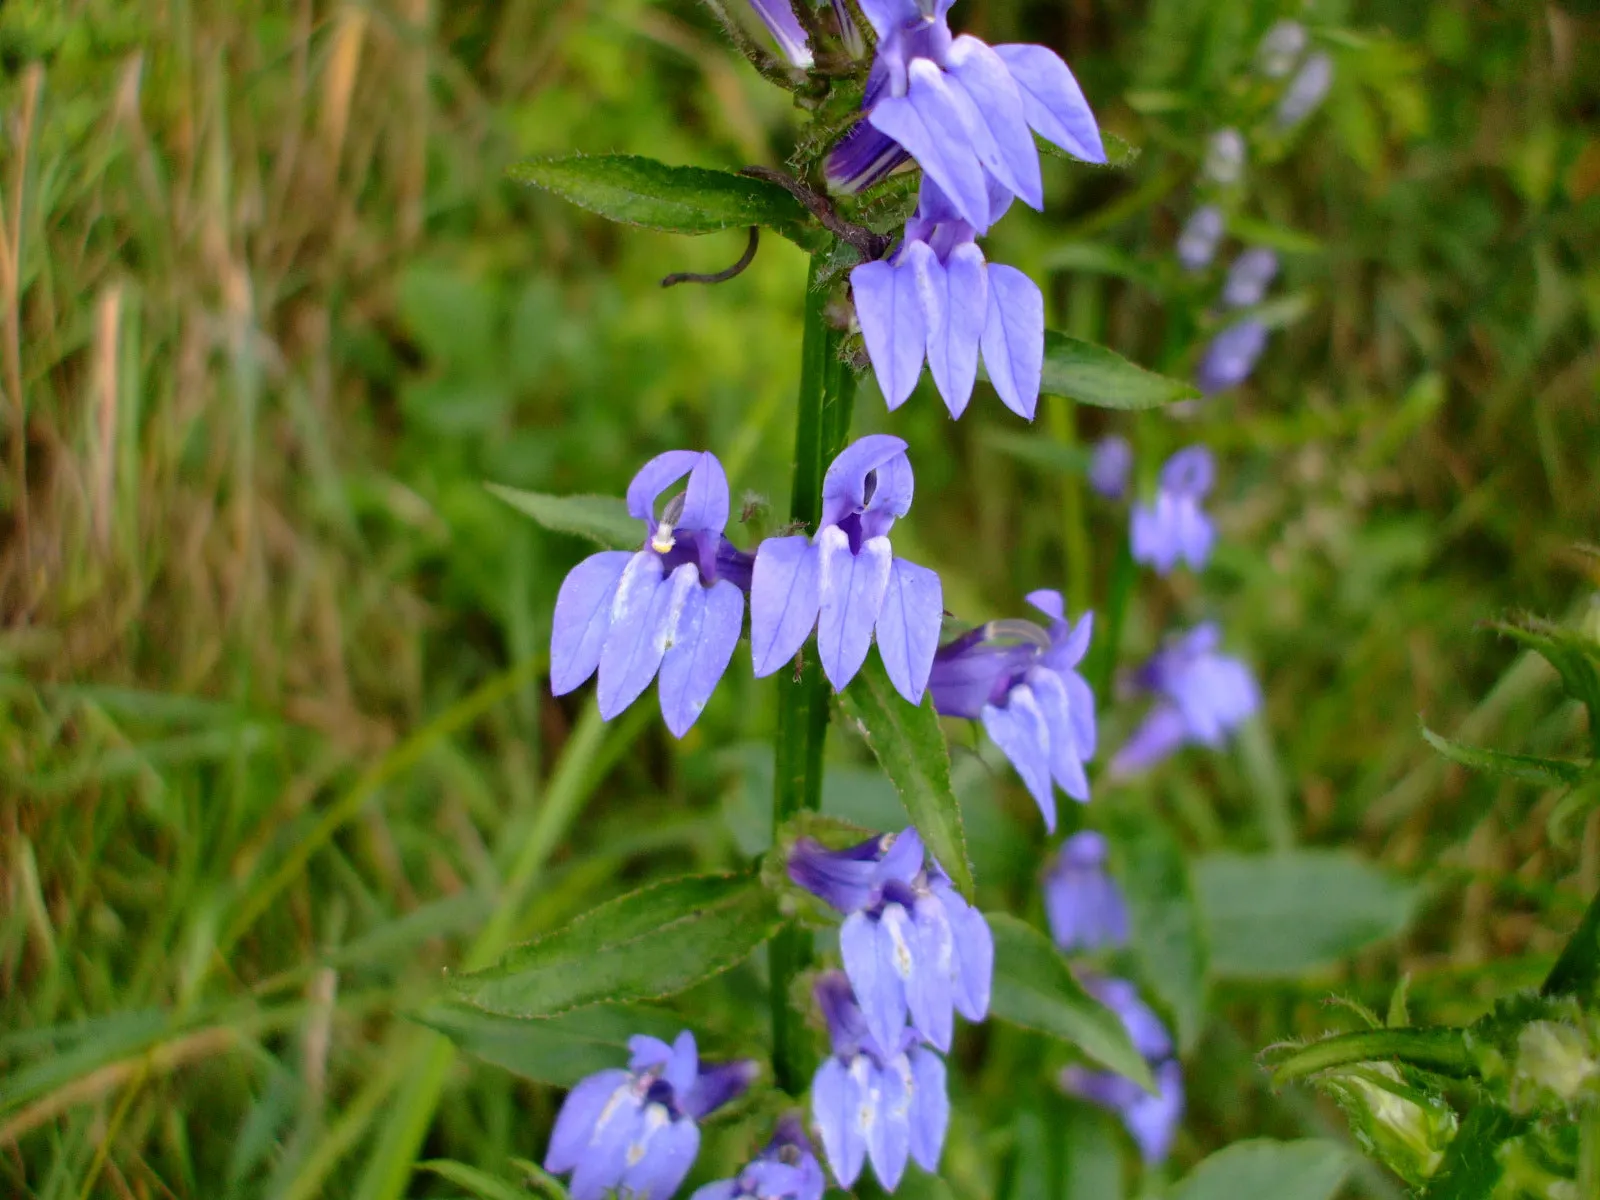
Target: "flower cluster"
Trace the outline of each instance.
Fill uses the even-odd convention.
[[[704,1185],[693,1193],[692,1200],[822,1200],[826,1184],[822,1170],[798,1117],[791,1113],[780,1119],[773,1138],[760,1154],[742,1169],[736,1177]]]
[[[1135,675],[1135,686],[1154,697],[1154,703],[1135,732],[1113,758],[1109,768],[1113,776],[1125,777],[1156,764],[1185,744],[1196,743],[1215,749],[1260,707],[1260,694],[1250,669],[1240,660],[1217,652],[1221,634],[1214,623],[1205,623],[1185,634],[1176,637],[1149,659]]]
[[[838,938],[844,971],[824,974],[816,984],[816,998],[828,1025],[833,1052],[818,1070],[812,1089],[814,1118],[839,1185],[850,1188],[868,1158],[885,1189],[895,1189],[909,1156],[930,1172],[936,1169],[948,1117],[944,1064],[936,1051],[949,1051],[955,1011],[976,1022],[987,1016],[993,969],[993,939],[985,919],[956,891],[913,828],[898,833],[882,835],[843,850],[830,851],[812,839],[799,838],[788,857],[789,878],[845,916]]]

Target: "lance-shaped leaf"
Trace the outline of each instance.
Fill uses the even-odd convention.
[[[1564,689],[1570,697],[1583,703],[1588,711],[1591,740],[1596,756],[1600,758],[1600,644],[1578,632],[1533,617],[1525,617],[1517,621],[1496,623],[1494,627],[1542,655],[1560,675]]]
[[[1328,1070],[1364,1062],[1385,1061],[1401,1062],[1433,1073],[1464,1077],[1476,1072],[1476,1064],[1463,1030],[1451,1027],[1361,1030],[1320,1039],[1307,1045],[1274,1052],[1273,1083],[1278,1086]]]
[[[1047,935],[1007,913],[985,913],[995,943],[995,962],[990,1011],[991,1016],[1068,1042],[1093,1061],[1151,1090],[1154,1086],[1149,1067],[1132,1042],[1119,1017],[1086,992]]]
[[[926,693],[920,707],[911,706],[898,694],[878,656],[870,656],[852,682],[839,697],[843,710],[855,723],[895,787],[910,818],[926,846],[965,898],[972,900],[975,890],[961,812],[951,785],[948,753],[930,692]]]
[[[568,1088],[587,1076],[606,1069],[625,1067],[630,1057],[628,1038],[636,1034],[651,1035],[669,1043],[686,1024],[677,1014],[641,1006],[591,1005],[557,1017],[523,1019],[499,1015],[449,1000],[434,1003],[412,1015],[412,1019],[443,1034],[466,1052],[530,1080]]]
[[[673,233],[696,235],[752,226],[771,228],[809,250],[825,238],[792,195],[773,183],[725,171],[665,164],[645,157],[620,155],[573,155],[525,160],[507,169],[510,179],[547,190],[585,209],[616,222]]]
[[[1586,770],[1584,766],[1566,761],[1514,754],[1465,745],[1423,727],[1423,737],[1432,747],[1449,760],[1472,770],[1542,786],[1569,786],[1581,779]]]
[[[1152,372],[1129,361],[1108,348],[1051,330],[1046,330],[1044,358],[1040,394],[1066,397],[1091,406],[1125,410],[1144,410],[1198,397],[1201,393],[1193,385]]]
[[[1319,1139],[1281,1142],[1262,1139],[1235,1143],[1203,1160],[1172,1192],[1173,1200],[1238,1200],[1259,1198],[1275,1200],[1333,1200],[1353,1164],[1351,1153],[1337,1142]]]
[[[558,496],[513,488],[486,482],[485,487],[495,496],[531,518],[545,529],[587,538],[608,549],[637,549],[644,540],[644,525],[628,513],[625,501],[618,497],[594,495]]]
[[[528,1018],[553,1016],[588,1004],[654,999],[680,992],[739,963],[783,924],[773,897],[754,874],[732,876],[694,876],[658,884],[608,902],[557,931],[509,951],[495,966],[452,979],[450,986],[456,999],[489,1012]]]

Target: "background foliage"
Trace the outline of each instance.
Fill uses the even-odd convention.
[[[649,452],[715,445],[735,486],[781,513],[805,257],[775,236],[734,284],[655,291],[668,271],[719,269],[738,254],[742,233],[689,240],[617,228],[501,178],[512,160],[579,148],[721,167],[782,161],[796,118],[686,0],[506,0],[478,5],[11,0],[0,8],[0,360],[6,459],[0,474],[0,1191],[31,1196],[495,1195],[539,1155],[558,1092],[458,1054],[425,1024],[440,978],[657,876],[740,864],[767,836],[769,691],[735,670],[682,744],[666,736],[648,702],[603,727],[586,700],[552,702],[539,677],[555,589],[584,543],[541,532],[483,489],[484,480],[549,492],[617,492]],[[1382,1010],[1404,974],[1414,1021],[1465,1023],[1544,974],[1600,878],[1600,817],[1560,786],[1466,773],[1423,743],[1418,721],[1471,745],[1583,758],[1584,719],[1542,659],[1481,624],[1522,607],[1600,632],[1596,560],[1572,549],[1599,531],[1600,18],[1589,5],[1313,1],[1306,15],[1336,50],[1339,77],[1326,110],[1252,172],[1254,231],[1285,253],[1283,327],[1252,383],[1175,424],[1046,404],[1038,433],[982,402],[957,426],[924,394],[895,418],[918,463],[919,504],[895,544],[939,572],[958,616],[1020,611],[1022,592],[1063,581],[1077,604],[1103,595],[1120,516],[1086,501],[1078,442],[1137,427],[1148,450],[1197,437],[1220,451],[1222,548],[1208,575],[1141,590],[1125,644],[1147,650],[1175,612],[1214,611],[1264,681],[1265,714],[1228,757],[1186,756],[1135,785],[1099,791],[1097,817],[1124,835],[1143,977],[1181,1030],[1192,1104],[1172,1174],[1239,1137],[1345,1136],[1337,1111],[1303,1089],[1272,1090],[1255,1052],[1342,1025],[1333,992]],[[1175,375],[1190,368],[1205,306],[1166,266],[1203,138],[1229,109],[1273,4],[1190,0],[1052,5],[963,0],[958,25],[1062,49],[1107,126],[1144,151],[1128,172],[1056,171],[1048,213],[1008,219],[992,253],[1049,283],[1050,323]],[[1006,1094],[1015,1064],[976,1030],[957,1049],[969,1080],[945,1161],[952,1194],[1112,1196],[1123,1168],[1111,1128],[1065,1102],[993,1133],[958,1123]],[[984,905],[1037,916],[1038,816],[1005,766],[961,744],[952,749]],[[897,804],[854,740],[836,737],[826,807],[878,827],[898,825]],[[760,1002],[756,964],[677,1004],[715,1030]],[[751,1133],[735,1122],[709,1143],[704,1172],[734,1165]],[[1348,1182],[1349,1195],[1400,1196],[1401,1185],[1372,1168]],[[866,384],[856,430],[886,423]],[[1187,882],[1204,927],[1171,916]]]

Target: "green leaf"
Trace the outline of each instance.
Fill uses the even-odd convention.
[[[1150,1089],[1154,1085],[1148,1065],[1133,1044],[1118,1017],[1086,992],[1047,935],[1005,912],[985,913],[995,941],[995,962],[990,1014],[1000,1019],[1068,1042],[1097,1063]]]
[[[1322,241],[1313,235],[1238,214],[1229,215],[1227,222],[1228,232],[1237,239],[1248,244],[1270,248],[1284,254],[1295,255],[1316,255],[1324,253],[1325,247]]]
[[[1251,978],[1292,976],[1332,966],[1356,951],[1401,933],[1409,922],[1418,895],[1414,887],[1355,856],[1337,852],[1304,850],[1267,856],[1216,854],[1200,858],[1193,866],[1196,893],[1205,925],[1213,976]]]
[[[512,488],[487,482],[484,487],[497,497],[552,531],[585,537],[608,549],[637,549],[643,542],[644,530],[641,522],[628,514],[625,501],[611,496],[585,495],[558,496]]]
[[[1541,786],[1569,786],[1581,779],[1586,770],[1585,766],[1560,760],[1508,753],[1465,745],[1438,734],[1424,726],[1422,733],[1425,740],[1450,761],[1473,770]]]
[[[930,692],[926,693],[920,707],[910,705],[897,693],[877,655],[870,655],[858,675],[839,697],[844,712],[852,719],[894,785],[911,820],[926,845],[965,898],[973,899],[974,883],[960,808],[951,786],[948,753]]]
[[[460,1049],[528,1080],[568,1088],[590,1074],[610,1068],[625,1066],[629,1058],[627,1039],[634,1034],[649,1034],[670,1042],[685,1025],[676,1014],[639,1006],[591,1005],[556,1017],[525,1019],[500,1015],[455,1002],[439,1001],[412,1015],[412,1019],[450,1038]]]
[[[608,902],[553,933],[513,949],[493,967],[454,978],[449,986],[457,999],[486,1011],[516,1017],[550,1017],[591,1003],[654,999],[680,992],[739,963],[783,924],[772,896],[753,874],[730,876],[693,876],[658,884]]]
[[[1349,1152],[1336,1142],[1318,1139],[1283,1142],[1262,1139],[1237,1142],[1203,1160],[1173,1190],[1171,1200],[1333,1200],[1353,1163]]]
[[[529,1194],[524,1188],[480,1168],[456,1161],[439,1159],[417,1162],[417,1169],[432,1173],[484,1200],[527,1200]]]
[[[1034,140],[1040,152],[1046,156],[1097,169],[1127,169],[1134,165],[1142,154],[1141,148],[1133,145],[1121,137],[1107,130],[1100,130],[1107,161],[1103,163],[1092,163],[1078,158],[1051,142],[1036,134]]]
[[[507,169],[512,180],[547,190],[583,208],[620,223],[679,234],[696,235],[756,225],[774,229],[809,250],[820,238],[802,206],[784,189],[772,183],[729,172],[694,167],[672,166],[644,157],[620,155],[575,155],[525,160]]]
[[[1327,1037],[1303,1046],[1290,1049],[1275,1058],[1272,1079],[1276,1086],[1335,1068],[1365,1062],[1388,1060],[1403,1062],[1437,1074],[1465,1077],[1476,1073],[1477,1067],[1462,1029],[1449,1027],[1405,1028],[1369,1029]]]
[[[1056,245],[1041,256],[1039,265],[1048,270],[1101,274],[1127,280],[1158,296],[1164,295],[1165,289],[1160,274],[1148,264],[1119,248],[1105,243],[1088,241],[1072,241]]]
[[[1129,909],[1131,943],[1139,965],[1139,976],[1173,1018],[1180,1047],[1192,1047],[1202,1030],[1205,1015],[1207,958],[1201,919],[1186,858],[1167,826],[1149,811],[1129,806],[1107,808],[1114,866]]]
[[[1085,475],[1093,458],[1087,447],[1065,445],[1051,438],[1040,437],[1035,433],[1021,433],[992,427],[982,430],[980,437],[984,444],[1021,461],[1044,470],[1079,476]]]
[[[1503,1143],[1523,1132],[1524,1122],[1492,1103],[1480,1102],[1472,1109],[1448,1147],[1443,1161],[1421,1196],[1421,1200],[1490,1200],[1502,1176],[1504,1164],[1498,1152]]]
[[[1110,349],[1051,330],[1046,330],[1041,394],[1066,397],[1088,405],[1123,410],[1144,410],[1200,396],[1200,392],[1192,385],[1151,372],[1128,361]]]
[[[1541,654],[1559,674],[1564,689],[1570,697],[1584,704],[1588,711],[1591,741],[1596,756],[1600,758],[1600,644],[1578,632],[1533,617],[1525,617],[1515,622],[1497,622],[1494,627]]]

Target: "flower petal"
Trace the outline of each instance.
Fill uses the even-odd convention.
[[[553,1173],[565,1173],[576,1168],[593,1135],[598,1118],[615,1093],[628,1087],[630,1080],[629,1072],[619,1069],[600,1071],[582,1080],[569,1092],[560,1109],[551,1136],[544,1163],[545,1169]]]
[[[945,1064],[939,1056],[921,1047],[915,1047],[907,1055],[911,1071],[911,1101],[909,1109],[910,1152],[913,1159],[929,1173],[937,1173],[949,1119],[949,1105]]]
[[[703,1185],[691,1195],[690,1200],[734,1200],[742,1194],[739,1179],[726,1179]]]
[[[814,57],[809,46],[807,35],[796,16],[789,0],[750,0],[751,6],[772,35],[784,57],[794,66],[807,69],[814,65]]]
[[[696,586],[689,590],[681,615],[660,665],[659,697],[664,721],[674,736],[681,738],[698,718],[726,670],[737,645],[743,621],[744,598],[737,586],[723,579],[708,589]]]
[[[1029,129],[1022,93],[1006,64],[990,46],[973,36],[963,35],[955,39],[946,57],[946,66],[968,96],[994,147],[992,158],[980,150],[980,156],[991,174],[1033,209],[1043,209],[1042,181],[1038,153]]]
[[[644,1129],[644,1107],[630,1084],[614,1092],[600,1113],[591,1138],[580,1156],[569,1185],[569,1194],[572,1200],[601,1200],[620,1183],[627,1166],[627,1150]]]
[[[696,1124],[690,1119],[667,1120],[656,1128],[657,1113],[666,1114],[664,1106],[654,1104],[647,1106],[644,1134],[628,1148],[629,1163],[617,1192],[637,1200],[668,1200],[682,1183],[693,1165],[699,1149],[700,1135]],[[643,1155],[633,1161],[640,1147]]]
[[[904,146],[950,199],[965,220],[979,230],[987,228],[990,203],[982,164],[973,150],[969,127],[971,102],[963,95],[958,99],[936,64],[925,58],[915,58],[908,66],[908,94],[881,99],[867,116],[871,124]]]
[[[904,471],[890,468],[896,461],[905,457],[907,443],[899,437],[885,434],[871,434],[857,440],[844,448],[835,458],[825,473],[822,486],[822,525],[836,524],[848,514],[879,506],[880,499],[876,490],[870,502],[866,495],[866,480],[873,472],[878,472],[878,488],[889,488],[893,494],[883,499],[897,515],[903,515],[911,501],[911,481],[908,463]]]
[[[879,884],[891,881],[910,884],[923,869],[925,857],[925,847],[916,829],[909,826],[894,836],[893,842],[878,866],[874,879]]]
[[[758,679],[771,674],[795,657],[816,623],[820,604],[818,593],[818,556],[807,537],[797,536],[765,539],[758,548],[753,569],[751,593],[751,651],[754,674]]]
[[[1020,90],[1028,123],[1044,138],[1084,161],[1103,164],[1107,159],[1096,120],[1070,68],[1053,52],[1043,46],[1027,44],[1010,44],[993,47],[996,55],[1003,61]]]
[[[925,350],[925,324],[912,272],[882,260],[855,266],[850,275],[857,317],[878,383],[890,411],[898,407],[915,391]]]
[[[1043,613],[1053,621],[1065,620],[1064,598],[1060,592],[1052,589],[1039,589],[1027,594],[1024,598],[1028,603]]]
[[[991,264],[988,268],[988,310],[981,341],[983,358],[992,383],[1007,406],[1026,419],[1033,420],[1041,383],[1044,351],[1044,320],[1042,295],[1038,287],[1023,273],[1003,264]]]
[[[686,1095],[699,1079],[699,1062],[696,1040],[691,1030],[682,1030],[674,1040],[670,1059],[662,1076],[680,1097]]]
[[[749,1058],[703,1066],[691,1089],[678,1095],[679,1105],[686,1114],[697,1120],[707,1115],[743,1094],[759,1075],[759,1066]]]
[[[918,19],[920,15],[916,0],[859,0],[861,10],[871,24],[880,39],[886,38],[899,26]]]
[[[1163,1162],[1170,1152],[1184,1108],[1184,1093],[1181,1064],[1175,1059],[1170,1059],[1155,1070],[1157,1092],[1154,1096],[1141,1090],[1123,1109],[1123,1122],[1138,1145],[1144,1162],[1152,1164]]]
[[[850,683],[865,659],[888,586],[892,552],[887,538],[877,537],[863,542],[858,553],[851,553],[847,536],[837,525],[823,529],[816,540],[820,561],[819,584],[820,605],[817,644],[824,672],[836,691],[841,691]]]
[[[885,1067],[871,1071],[871,1093],[869,1102],[873,1108],[873,1117],[866,1130],[867,1150],[878,1179],[885,1190],[891,1192],[897,1187],[904,1172],[910,1149],[909,1107],[912,1097],[908,1084],[911,1072],[905,1055],[896,1055]]]
[[[906,150],[896,141],[863,120],[853,126],[829,153],[825,163],[825,180],[830,190],[848,194],[856,193],[886,178],[892,171],[910,158]]]
[[[858,1131],[856,1123],[858,1105],[856,1081],[837,1057],[829,1056],[814,1076],[811,1092],[813,1121],[822,1141],[825,1154],[836,1180],[843,1189],[851,1187],[860,1174],[865,1154],[865,1142]]]
[[[1048,831],[1054,832],[1056,811],[1048,754],[1048,734],[1029,685],[1023,684],[1012,689],[1003,708],[992,705],[985,706],[982,716],[985,729],[1011,762],[1041,810]]]
[[[1114,778],[1124,778],[1150,767],[1168,757],[1183,745],[1187,737],[1187,725],[1181,712],[1172,704],[1162,703],[1153,708],[1125,743],[1118,749],[1109,766],[1109,774]]]
[[[845,970],[873,1040],[882,1048],[896,1045],[906,1022],[906,1004],[903,980],[896,971],[893,936],[882,928],[882,923],[859,911],[846,918],[840,929],[840,950]],[[904,923],[904,909],[891,905],[900,915]]]
[[[720,534],[725,527],[729,516],[728,480],[720,461],[711,452],[703,452],[690,474],[684,498],[683,510],[675,524],[677,528]]]
[[[629,1070],[636,1073],[663,1067],[672,1061],[673,1047],[661,1039],[648,1035],[634,1035],[629,1038],[627,1043],[630,1053]]]
[[[991,997],[994,961],[994,946],[992,932],[981,912],[968,904],[953,889],[944,898],[952,930],[956,969],[954,999],[957,1010],[970,1021],[981,1021],[986,1018]]]
[[[927,356],[933,378],[953,418],[959,418],[969,402],[976,376],[980,343],[987,318],[988,282],[983,254],[974,242],[955,247],[941,271],[927,279],[924,294],[938,288],[937,312],[927,312]]]
[[[1089,799],[1089,787],[1077,741],[1068,692],[1059,675],[1053,670],[1037,667],[1029,671],[1027,678],[1045,723],[1048,734],[1050,769],[1056,784],[1073,799],[1083,802]]]
[[[663,560],[650,550],[636,552],[623,572],[613,603],[611,629],[600,657],[598,695],[600,713],[607,721],[626,708],[646,689],[658,668],[672,624],[671,599],[674,585],[663,577]],[[695,573],[692,564],[677,569]]]
[[[941,582],[936,572],[896,557],[891,564],[888,584],[875,626],[877,646],[886,670],[897,691],[911,704],[920,706],[938,644],[943,611]]]
[[[627,493],[627,507],[631,515],[647,523],[653,531],[656,517],[654,506],[661,493],[693,470],[702,456],[699,452],[684,450],[667,451],[651,459],[641,468],[630,483]]]
[[[1067,691],[1069,710],[1074,726],[1074,734],[1081,757],[1086,762],[1092,760],[1097,748],[1097,733],[1094,696],[1088,683],[1080,674],[1068,671],[1061,676]]]
[[[620,579],[633,554],[626,551],[606,551],[591,556],[580,563],[567,575],[558,593],[552,625],[550,659],[550,683],[553,695],[564,695],[582,684],[597,668],[611,624],[612,607]]]
[[[907,1005],[912,1025],[925,1040],[943,1052],[949,1050],[953,1029],[953,996],[955,965],[953,934],[945,907],[939,898],[929,895],[918,899],[914,907],[911,931],[914,936],[914,964],[906,987]]]

